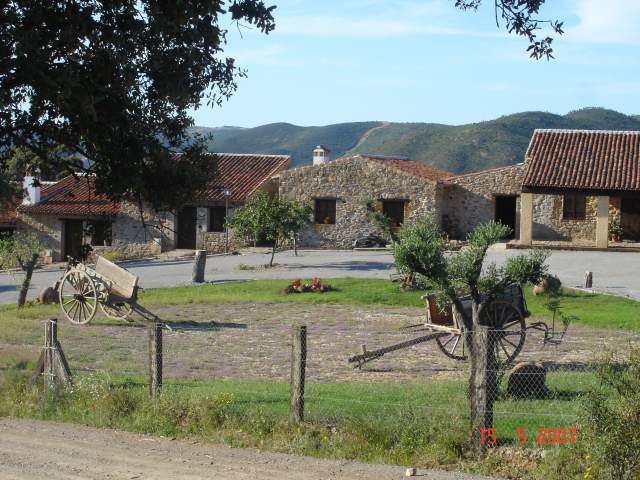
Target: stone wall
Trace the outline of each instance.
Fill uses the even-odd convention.
[[[143,224],[138,205],[127,202],[122,202],[121,210],[112,223],[112,243],[110,247],[100,247],[102,251],[116,252],[118,259],[142,258],[156,255],[162,252],[175,248],[175,222],[173,214],[166,212],[156,212],[148,208],[143,208]]]
[[[113,253],[113,258],[122,259],[127,259],[149,257],[174,248],[174,222],[173,215],[169,213],[156,213],[149,209],[144,209],[143,216],[145,223],[143,227],[137,205],[123,201],[121,210],[116,217],[112,219],[112,241],[110,246],[94,246],[94,255],[109,252]],[[18,212],[18,230],[36,234],[47,250],[52,250],[52,261],[63,261],[62,254],[64,242],[64,220],[56,216],[51,215],[29,214]]]
[[[51,258],[53,262],[62,261],[63,221],[55,217],[46,215],[39,215],[33,214],[29,215],[19,212],[17,223],[17,230],[24,233],[33,234],[37,237],[47,250],[51,250]]]
[[[464,239],[478,224],[495,219],[495,196],[520,196],[525,169],[524,163],[510,166],[486,170],[459,176],[448,180],[442,191],[442,227],[451,238]],[[519,234],[519,198],[516,202],[516,239]]]
[[[595,242],[596,237],[597,205],[597,197],[591,196],[586,197],[585,220],[571,220],[563,218],[563,195],[534,194],[533,199],[533,240],[582,241]]]
[[[208,253],[224,253],[226,237],[225,232],[207,232],[204,234],[205,246]],[[234,235],[232,230],[229,231],[228,248],[228,253],[239,249],[240,247],[240,243]]]
[[[285,171],[280,174],[280,195],[284,198],[300,200],[313,206],[315,198],[336,198],[336,223],[332,225],[315,224],[300,236],[300,247],[351,248],[354,240],[363,235],[376,232],[376,228],[368,222],[364,203],[368,197],[377,200],[404,200],[408,201],[405,211],[405,224],[427,215],[439,216],[439,205],[437,197],[438,186],[436,182],[404,172],[398,169],[359,157],[350,157],[315,166],[307,166]]]

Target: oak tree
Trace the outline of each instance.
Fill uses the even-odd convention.
[[[155,0],[67,0],[63,2],[47,0],[14,0],[0,3],[0,168],[4,165],[15,147],[24,147],[45,161],[59,165],[67,172],[96,173],[96,189],[115,199],[130,197],[147,202],[156,208],[176,208],[206,184],[215,168],[215,158],[204,154],[204,141],[188,137],[187,129],[193,122],[189,112],[204,103],[216,105],[235,91],[237,77],[244,74],[232,59],[224,55],[228,24],[249,25],[267,34],[274,28],[273,7],[260,0],[159,1]]]

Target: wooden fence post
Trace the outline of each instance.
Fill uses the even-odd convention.
[[[155,397],[159,394],[162,386],[162,365],[163,361],[162,354],[163,345],[162,342],[162,323],[155,322],[150,324],[149,329],[149,361],[150,383],[150,396]]]
[[[61,345],[57,337],[57,318],[51,317],[45,323],[45,344],[37,363],[36,369],[33,376],[32,381],[37,380],[40,376],[44,376],[44,384],[47,389],[54,387],[56,379],[60,381],[66,386],[72,385],[72,375]]]
[[[479,454],[483,454],[487,447],[492,446],[495,442],[495,437],[492,437],[493,419],[493,406],[497,393],[497,367],[495,355],[494,338],[495,331],[486,326],[475,325],[472,334],[473,350],[471,354],[471,406],[472,440],[474,450]]]
[[[290,404],[289,421],[290,425],[303,422],[304,420],[304,400],[305,376],[307,349],[307,326],[293,326],[292,337],[291,370],[290,397]]]
[[[192,281],[195,283],[203,283],[204,281],[206,261],[206,250],[196,250],[194,258],[192,274]]]
[[[44,357],[43,372],[45,389],[49,389],[53,388],[55,379],[54,374],[54,355],[53,338],[55,334],[57,337],[57,322],[53,319],[48,319],[45,323],[45,336]],[[56,323],[56,327],[52,328],[55,321]]]

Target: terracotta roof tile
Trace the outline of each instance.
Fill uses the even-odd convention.
[[[625,190],[640,191],[640,131],[552,130],[535,130],[526,155],[527,170],[522,187],[529,188],[569,188],[591,190]]]
[[[15,224],[17,216],[16,210],[18,203],[18,199],[14,199],[7,202],[4,209],[0,210],[0,225],[11,225]]]
[[[41,186],[41,201],[36,205],[18,205],[18,212],[52,215],[91,216],[116,215],[120,209],[120,203],[112,201],[105,195],[96,195],[95,190],[95,177],[88,175],[70,175],[53,184]]]
[[[224,201],[223,189],[231,190],[230,202],[243,202],[257,189],[272,177],[289,166],[289,156],[283,155],[217,153],[218,177],[210,183],[205,193],[206,201]]]
[[[366,159],[374,161],[390,167],[395,168],[409,174],[435,181],[437,181],[452,177],[454,174],[445,170],[437,168],[419,161],[410,160],[405,157],[392,157],[373,155],[364,155],[359,155]]]

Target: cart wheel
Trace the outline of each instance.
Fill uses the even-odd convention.
[[[466,331],[463,326],[461,329],[461,333],[452,333],[448,335],[436,338],[436,342],[441,351],[447,356],[458,361],[463,361],[467,359],[466,348],[464,336]]]
[[[119,320],[126,320],[133,311],[131,305],[124,302],[119,302],[117,303],[108,303],[110,304],[102,303],[99,304],[102,311],[106,316],[112,319]]]
[[[520,352],[524,346],[526,335],[526,327],[525,318],[518,308],[511,303],[504,301],[497,300],[487,305],[481,314],[481,324],[489,326],[496,332],[495,347],[496,359],[501,363],[505,364],[510,364]]]
[[[66,317],[74,324],[85,324],[92,320],[96,312],[98,303],[96,286],[91,277],[84,272],[76,269],[71,269],[63,277],[59,290],[59,297],[61,308]]]

